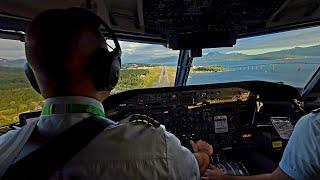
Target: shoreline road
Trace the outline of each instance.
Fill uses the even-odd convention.
[[[156,87],[169,87],[169,80],[167,68],[168,67],[162,66],[162,71],[161,71],[158,84],[157,83]]]

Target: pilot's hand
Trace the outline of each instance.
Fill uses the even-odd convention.
[[[209,155],[210,157],[213,153],[213,149],[211,145],[206,142],[202,140],[198,140],[196,143],[194,141],[190,140],[190,143],[195,153],[202,152],[203,152]]]
[[[220,169],[213,165],[210,165],[210,168],[206,170],[202,177],[201,176],[201,180],[217,180],[226,179],[225,175]]]

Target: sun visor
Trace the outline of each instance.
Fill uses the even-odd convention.
[[[99,5],[98,7],[100,7],[98,13],[114,30],[117,30],[127,32],[143,33],[144,31],[143,9],[143,4],[142,0],[110,0],[106,1],[103,1],[104,5],[104,6]]]
[[[283,26],[288,25],[296,25],[301,24],[308,23],[312,22],[313,24],[316,21],[320,22],[320,1],[316,0],[287,0],[280,8],[279,10],[275,12],[267,22],[267,28],[274,28]]]

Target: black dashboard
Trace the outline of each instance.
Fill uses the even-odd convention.
[[[150,116],[165,126],[166,130],[172,133],[178,137],[183,145],[190,148],[188,141],[202,139],[213,145],[215,155],[212,161],[224,162],[239,161],[243,162],[242,156],[234,152],[250,152],[248,151],[260,152],[271,156],[270,160],[278,161],[287,140],[279,136],[278,129],[270,121],[274,119],[290,122],[293,126],[302,114],[293,107],[293,102],[300,99],[299,93],[295,88],[278,83],[273,83],[257,81],[252,81],[248,82],[229,83],[209,85],[201,85],[181,87],[172,87],[132,90],[110,96],[104,103],[106,113],[110,119],[117,121],[122,119],[132,114],[142,114]],[[287,127],[282,124],[280,126]],[[255,166],[251,162],[251,166]]]
[[[241,131],[245,133],[246,129],[245,128],[250,126],[251,122],[251,118],[254,108],[254,95],[245,89],[234,87],[226,88],[195,90],[186,91],[166,92],[139,94],[122,102],[114,109],[108,109],[107,112],[111,119],[121,119],[131,114],[145,114],[155,119],[165,126],[168,131],[176,135],[184,145],[188,144],[189,140],[204,139],[213,144],[218,148],[232,148],[234,144],[238,144]]]
[[[302,115],[307,113],[296,104],[303,103],[299,92],[296,88],[280,83],[275,83],[260,81],[247,81],[243,82],[202,85],[197,85],[181,87],[172,87],[141,89],[132,90],[112,95],[103,103],[107,117],[115,121],[119,121],[133,114],[138,114],[147,115],[156,120],[168,131],[172,133],[180,140],[182,145],[192,150],[190,146],[190,140],[204,140],[213,146],[214,152],[211,158],[211,163],[215,165],[226,173],[234,175],[243,175],[264,173],[273,171],[277,167],[287,142],[296,123]],[[24,113],[19,115],[20,125],[26,124],[27,119],[40,116],[40,111]],[[314,106],[306,105],[305,110],[309,111]]]

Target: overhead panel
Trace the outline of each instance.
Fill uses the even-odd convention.
[[[44,10],[56,8],[83,7],[88,8],[97,14],[102,18],[110,25],[121,40],[149,43],[153,43],[162,44],[173,49],[188,50],[206,48],[227,47],[235,45],[237,39],[241,38],[304,27],[320,24],[320,0],[0,0],[0,38],[11,38],[13,34],[5,35],[8,31],[1,30],[24,31],[31,19]],[[20,38],[20,35],[13,38]]]
[[[167,42],[169,47],[175,49],[213,48],[218,47],[226,47],[233,46],[236,42],[237,37],[242,34],[252,31],[260,31],[266,28],[266,20],[281,7],[285,0],[199,0],[179,0],[175,1],[165,0],[159,0],[155,1],[147,0],[144,3],[144,9],[145,29],[147,33],[155,33],[162,34],[167,37]]]

